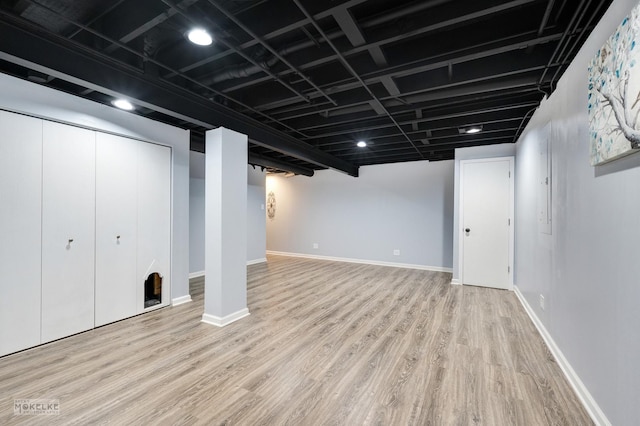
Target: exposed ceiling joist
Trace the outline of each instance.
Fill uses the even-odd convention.
[[[278,37],[295,30],[304,30],[304,26],[310,23],[306,18],[282,27],[261,37],[267,41]],[[233,50],[228,50],[200,60],[180,69],[181,72],[187,72],[206,65],[232,54]],[[366,2],[367,0],[350,0],[338,6],[326,10],[314,15],[314,19],[321,19],[332,15],[335,10],[353,7]],[[254,46],[260,43],[255,38],[240,45],[239,48],[246,49]],[[175,74],[169,74],[164,77],[171,77]],[[314,40],[311,44],[315,44],[318,42]]]
[[[297,166],[287,162],[255,153],[249,152],[248,159],[248,163],[264,167],[276,169],[280,171],[293,173],[310,177],[314,176],[314,170],[305,167]]]
[[[341,8],[337,8],[333,13],[334,18],[348,39],[350,43],[354,46],[359,46],[365,44],[365,39],[353,18],[347,8],[343,7]]]
[[[301,159],[318,166],[336,169],[352,176],[358,176],[358,167],[348,162],[316,149],[309,145],[288,135],[230,109],[189,92],[184,89],[154,77],[143,75],[139,71],[129,68],[75,45],[71,46],[66,39],[60,38],[54,41],[50,35],[42,35],[40,29],[34,26],[25,27],[24,22],[8,24],[9,17],[4,15],[5,22],[0,27],[0,58],[10,62],[17,62],[23,65],[33,65],[37,70],[74,83],[110,95],[127,96],[140,101],[143,106],[209,128],[223,126],[245,134],[256,143]]]
[[[521,50],[528,47],[540,45],[559,40],[563,34],[552,34],[541,37],[532,37],[531,33],[511,37],[507,40],[500,40],[493,43],[474,46],[469,46],[462,51],[449,53],[446,57],[425,58],[418,61],[374,71],[370,73],[362,75],[363,80],[369,85],[380,82],[384,83],[384,79],[390,78],[404,77],[429,71],[447,68],[451,64],[460,64],[472,62],[481,59],[495,57],[510,52]],[[354,79],[347,82],[340,82],[332,86],[330,92],[332,94],[353,89],[360,86],[359,82]],[[267,111],[288,105],[296,100],[288,98],[273,103],[261,105],[257,107],[260,111]],[[309,96],[313,100],[314,96]]]
[[[179,12],[175,9],[171,8],[165,12],[157,15],[143,24],[131,30],[119,38],[120,43],[127,43],[141,36],[169,19]],[[190,7],[199,0],[183,0],[177,6],[182,9]],[[111,44],[104,50],[107,52],[113,52],[120,47],[116,44]]]
[[[0,59],[0,71],[108,105],[117,94],[140,100],[135,113],[191,130],[197,136],[220,124],[249,134],[249,152],[276,169],[299,167],[306,173],[328,167],[355,174],[359,165],[421,160],[451,160],[457,147],[516,141],[543,96],[552,92],[558,79],[612,0],[584,0],[569,7],[567,0],[477,0],[470,2],[447,0],[341,0],[321,3],[310,0],[116,0],[108,4],[95,0],[0,0]],[[195,23],[210,31],[215,41],[207,47],[193,45],[184,36]],[[482,134],[471,136],[459,133],[459,126],[483,124]],[[355,146],[360,139],[369,142],[364,149]]]
[[[419,155],[423,158],[425,157],[422,153],[410,138],[406,135],[404,131],[397,122],[393,115],[388,111],[376,95],[371,90],[328,37],[319,25],[308,12],[300,2],[299,0],[293,0],[294,2],[330,46],[337,56],[342,64],[360,83],[364,89],[368,92],[372,99],[389,118],[393,123],[405,137],[410,146],[412,146]]]
[[[257,41],[273,54],[276,58],[287,66],[290,70],[298,75],[311,86],[315,89],[317,93],[325,98],[336,107],[337,103],[303,73],[296,66],[292,64],[281,54],[263,39],[244,24],[231,13],[224,8],[220,3],[214,0],[207,0],[225,15],[229,19],[237,25],[244,31]]]

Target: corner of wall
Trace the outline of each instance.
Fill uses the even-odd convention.
[[[518,287],[514,284],[514,291],[518,299],[536,328],[561,369],[565,377],[571,386],[589,415],[596,425],[611,425],[608,419],[578,375],[560,349],[548,331],[535,313],[522,294]]]

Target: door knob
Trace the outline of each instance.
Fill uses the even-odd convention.
[[[471,232],[470,231],[470,228],[466,228],[465,231],[467,233]]]

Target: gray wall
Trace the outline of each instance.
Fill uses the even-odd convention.
[[[262,172],[259,168],[248,167],[247,216],[247,262],[252,263],[266,261],[266,223],[265,200],[265,187],[266,173]]]
[[[190,218],[189,225],[190,247],[189,270],[191,274],[204,273],[204,257],[205,187],[204,153],[190,152],[190,185],[189,214]],[[253,263],[266,260],[266,242],[265,203],[265,173],[248,165],[247,211],[247,263]]]
[[[589,165],[589,142],[587,108],[587,64],[637,2],[633,0],[615,0],[561,80],[556,91],[537,111],[517,145],[516,178],[516,285],[607,417],[615,425],[637,425],[640,418],[640,307],[640,262],[638,258],[640,243],[640,156],[636,155],[596,168]],[[552,235],[538,232],[537,203],[538,145],[546,123],[550,123],[552,170]],[[540,293],[545,297],[546,309],[542,310],[538,302]]]
[[[267,219],[267,249],[271,251],[424,266],[450,270],[452,262],[453,174],[453,161],[431,162],[424,161],[360,167],[360,178],[355,178],[330,170],[319,171],[311,178],[300,176],[288,178],[278,175],[267,176],[267,192],[273,191],[276,198],[276,213],[274,219]],[[400,256],[393,255],[393,249],[400,249]],[[313,243],[319,244],[317,249],[313,249]]]
[[[205,265],[204,253],[205,240],[205,157],[202,153],[190,151],[190,187],[189,210],[190,219],[189,222],[189,250],[190,254],[189,261],[189,273],[198,275],[204,273]]]
[[[189,270],[190,274],[204,273],[204,254],[205,236],[204,232],[205,216],[205,183],[204,179],[196,178],[190,178],[190,192],[189,209],[190,219],[189,223],[190,239],[189,241],[190,247]]]

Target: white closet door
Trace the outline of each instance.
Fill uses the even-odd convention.
[[[137,141],[98,132],[96,136],[96,271],[95,294],[95,325],[99,326],[135,315],[137,311],[136,306],[136,277],[137,233],[136,229],[137,217]]]
[[[43,137],[42,276],[42,343],[93,328],[94,324],[94,272],[95,234],[95,132],[70,126],[45,121]]]
[[[144,282],[148,275],[157,271],[162,277],[162,304],[167,304],[170,300],[170,241],[171,219],[171,151],[169,147],[140,142],[138,160],[138,292],[137,305],[140,313],[144,308]]]
[[[0,111],[0,198],[2,206],[0,210],[0,356],[40,344],[41,276],[41,218],[42,162],[42,120]]]

